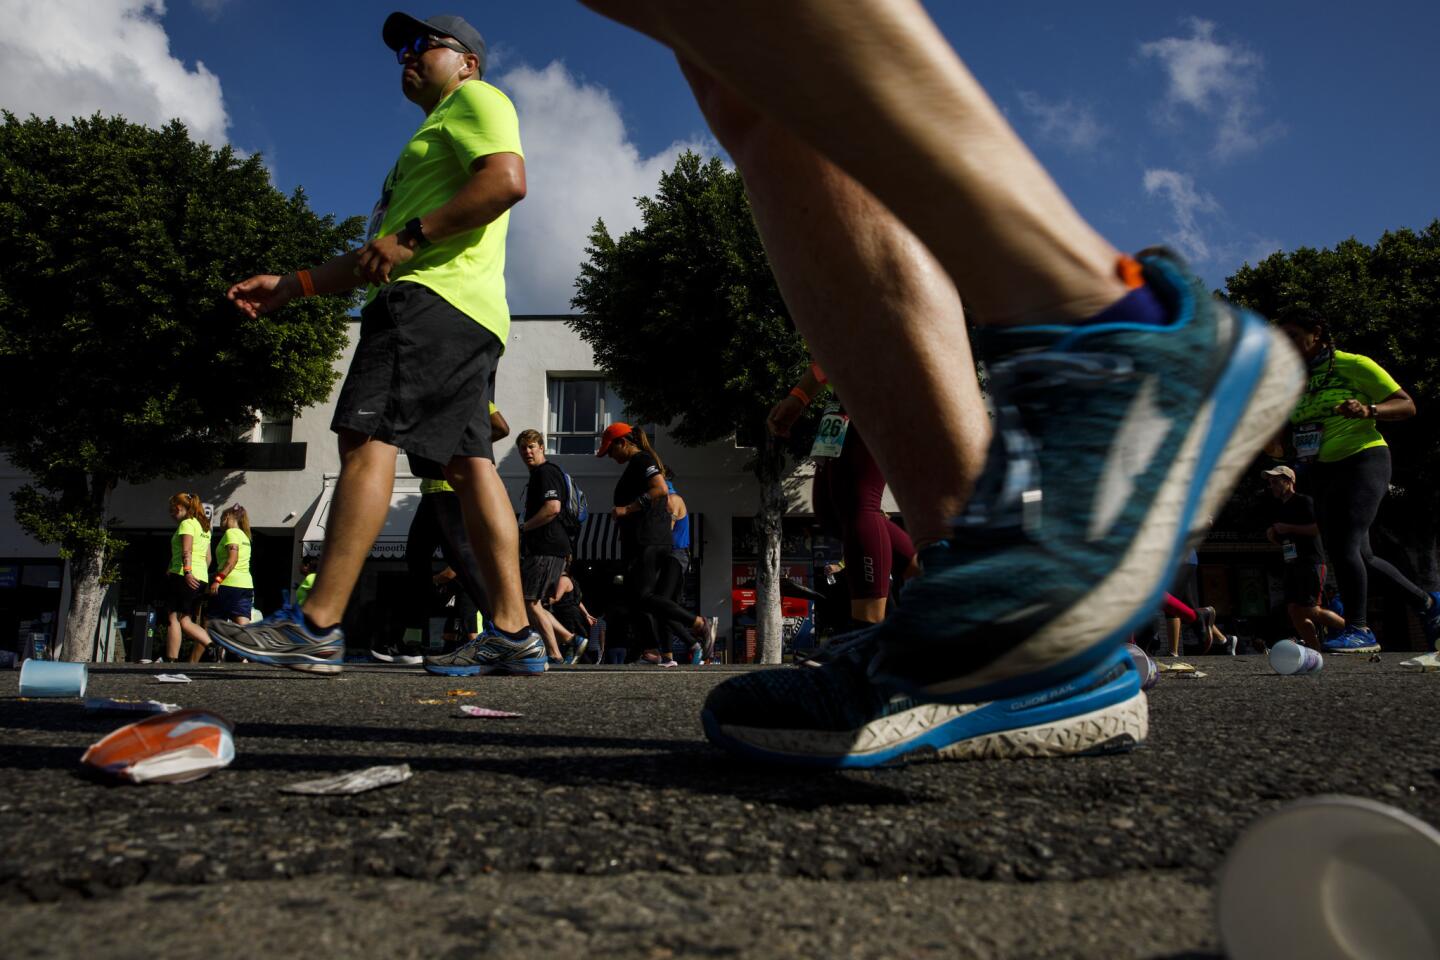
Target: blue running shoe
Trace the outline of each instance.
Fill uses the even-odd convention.
[[[1380,651],[1380,646],[1373,633],[1368,627],[1348,626],[1332,638],[1324,640],[1321,645],[1324,652],[1334,654],[1367,654]]]
[[[285,607],[262,620],[243,625],[220,619],[212,619],[206,624],[209,635],[221,647],[242,658],[261,663],[286,667],[318,676],[335,676],[342,672],[345,652],[344,633],[338,626],[320,636],[313,635],[305,625],[303,616],[297,607]]]
[[[1127,751],[1145,740],[1148,730],[1148,706],[1135,663],[1124,648],[1116,649],[1096,667],[1052,689],[991,703],[956,705],[920,702],[871,679],[865,670],[874,650],[873,637],[869,643],[851,643],[820,667],[808,669],[783,668],[745,674],[726,681],[711,692],[702,711],[703,726],[710,742],[746,758],[825,768],[864,768],[916,761],[1069,756]]]
[[[549,666],[543,639],[538,632],[529,628],[517,639],[513,640],[501,634],[487,623],[485,631],[453,652],[425,658],[425,669],[432,673],[449,676],[469,676],[491,674],[507,674],[532,675],[544,673]]]
[[[874,676],[924,700],[974,704],[1044,691],[1100,667],[1152,616],[1179,563],[1255,455],[1286,421],[1305,381],[1302,361],[1287,339],[1257,315],[1215,300],[1169,256],[1148,256],[1142,260],[1143,281],[1167,312],[1168,324],[1108,323],[994,328],[984,331],[996,418],[990,457],[953,538],[922,551],[923,575],[907,585],[905,603],[880,626],[879,654],[871,666]]]

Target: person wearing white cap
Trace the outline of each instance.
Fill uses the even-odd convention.
[[[1283,590],[1289,619],[1299,641],[1319,651],[1321,645],[1317,627],[1324,627],[1331,631],[1343,630],[1345,622],[1340,616],[1322,606],[1321,597],[1325,575],[1324,558],[1313,500],[1308,496],[1297,492],[1296,474],[1289,466],[1279,465],[1263,472],[1270,493],[1276,502],[1270,514],[1272,522],[1266,529],[1266,538],[1281,549],[1284,562]]]
[[[456,493],[494,615],[476,640],[451,653],[425,659],[426,670],[446,675],[544,672],[544,644],[529,624],[520,587],[517,530],[491,448],[489,387],[511,325],[503,277],[509,209],[526,196],[525,164],[515,109],[503,92],[483,81],[487,48],[479,32],[459,16],[443,15],[423,20],[397,11],[385,20],[381,37],[397,59],[401,92],[426,115],[384,180],[364,245],[311,270],[255,276],[234,285],[227,296],[250,316],[279,310],[293,298],[366,289],[358,344],[330,425],[339,436],[341,471],[328,522],[323,565],[305,603],[248,626],[211,624],[212,636],[225,647],[249,659],[327,676],[341,672],[345,646],[340,621],[389,507],[399,449],[405,450],[424,479],[448,481]]]

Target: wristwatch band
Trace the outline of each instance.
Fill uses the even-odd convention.
[[[431,242],[425,235],[424,230],[419,217],[415,217],[407,221],[403,228],[404,231],[414,237],[419,247],[424,248],[430,246]]]

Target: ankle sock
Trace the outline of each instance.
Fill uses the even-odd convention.
[[[332,625],[328,627],[320,627],[306,614],[302,612],[302,616],[305,628],[314,636],[318,638],[322,638],[328,635],[335,629],[337,625]]]
[[[1081,323],[1087,325],[1124,323],[1161,326],[1168,323],[1170,319],[1164,306],[1148,286],[1140,286],[1132,290],[1109,307]]]
[[[531,628],[527,626],[523,627],[518,631],[514,632],[507,631],[495,625],[494,628],[496,632],[506,639],[513,641],[519,641],[525,639]]]

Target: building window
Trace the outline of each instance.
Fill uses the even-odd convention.
[[[262,443],[288,443],[292,442],[293,414],[288,411],[261,411],[258,429],[254,435],[257,442]]]
[[[579,379],[551,377],[548,384],[549,413],[546,434],[546,452],[553,454],[594,454],[598,449],[600,435],[610,423],[625,420],[623,405],[615,391],[602,379]]]

